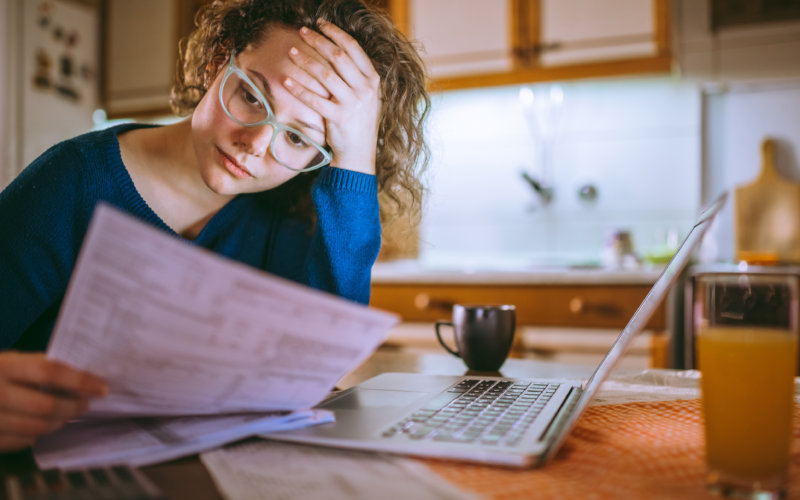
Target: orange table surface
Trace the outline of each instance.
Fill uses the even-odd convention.
[[[706,499],[715,497],[705,491],[705,461],[701,401],[695,400],[630,403],[589,407],[581,418],[557,457],[541,469],[521,470],[429,460],[424,461],[431,470],[467,491],[490,499],[555,498],[563,499],[622,498]],[[800,448],[794,445],[790,468],[789,498],[800,498]],[[795,405],[793,444],[797,445],[800,434],[800,405]]]

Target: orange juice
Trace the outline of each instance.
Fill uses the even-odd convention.
[[[705,423],[707,463],[710,473],[757,482],[779,481],[788,471],[791,437],[791,421],[798,347],[795,333],[785,330],[755,327],[715,327],[702,329],[697,336],[698,366],[702,374],[701,380]]]

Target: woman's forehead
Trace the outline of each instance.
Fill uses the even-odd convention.
[[[298,30],[281,24],[276,24],[270,26],[259,41],[249,45],[241,54],[240,60],[243,64],[248,63],[250,69],[271,74],[281,82],[288,76],[292,75],[297,69],[294,63],[289,57],[289,50],[293,47],[303,50],[304,54],[308,54],[312,50],[300,36]],[[313,78],[310,82],[306,81],[310,89],[319,95],[326,98],[330,96],[329,91]],[[328,64],[319,55],[312,52],[310,57],[315,57],[320,64]]]
[[[268,28],[260,39],[248,45],[240,54],[249,62],[266,66],[273,68],[279,68],[289,64],[288,54],[291,47],[297,47],[304,43],[297,30],[291,29],[282,25],[275,25]]]
[[[307,106],[284,88],[283,81],[297,69],[289,56],[290,47],[299,47],[305,43],[295,30],[281,25],[268,30],[264,37],[256,44],[252,44],[238,54],[236,64],[256,82],[261,86],[262,82],[268,86],[266,95],[272,101],[270,104],[278,119],[291,124],[304,122],[310,124],[316,124],[318,128],[324,129],[324,121],[318,113]],[[315,80],[316,88],[311,89],[321,95],[326,95],[327,91]]]

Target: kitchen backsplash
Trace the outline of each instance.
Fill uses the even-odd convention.
[[[700,206],[701,182],[701,95],[697,86],[664,77],[560,83],[556,89],[551,85],[516,86],[434,94],[429,129],[431,161],[427,178],[430,188],[421,225],[420,259],[433,265],[471,263],[479,266],[485,261],[578,263],[600,261],[604,242],[615,229],[631,231],[636,251],[642,254],[659,249],[669,241],[684,235]],[[522,177],[523,170],[553,194],[549,204]]]

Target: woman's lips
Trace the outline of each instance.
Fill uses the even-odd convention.
[[[229,172],[233,175],[238,178],[243,178],[254,177],[251,172],[241,165],[233,158],[227,154],[219,148],[217,150],[221,159],[222,163]]]

